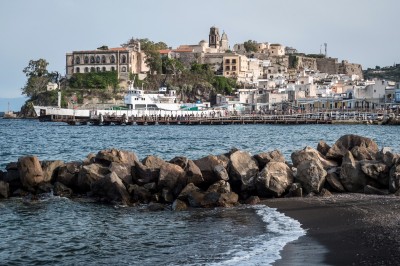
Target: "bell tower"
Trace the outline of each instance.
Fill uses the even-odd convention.
[[[219,29],[213,26],[213,27],[210,28],[209,39],[209,47],[212,48],[219,48],[220,40]]]

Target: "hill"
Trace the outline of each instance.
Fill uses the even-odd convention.
[[[368,69],[363,71],[364,77],[366,79],[372,79],[376,78],[381,79],[393,81],[400,82],[400,64],[397,64],[393,66],[381,67],[377,66],[373,69],[369,68]]]

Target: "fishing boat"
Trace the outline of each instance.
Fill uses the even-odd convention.
[[[8,102],[8,108],[7,112],[4,113],[3,119],[13,119],[17,118],[17,114],[16,114],[12,111],[10,109],[10,105]]]

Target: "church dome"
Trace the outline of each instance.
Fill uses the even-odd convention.
[[[228,39],[227,35],[224,31],[221,37],[221,40],[228,40]]]

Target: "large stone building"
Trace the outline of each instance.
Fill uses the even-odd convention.
[[[115,48],[109,48],[105,46],[99,48],[95,50],[75,51],[66,54],[66,75],[68,79],[75,73],[103,72],[108,71],[116,71],[120,80],[129,80],[129,74],[144,74],[148,72],[149,68],[145,62],[145,53],[140,50],[140,42],[132,39],[131,41],[121,47]]]

